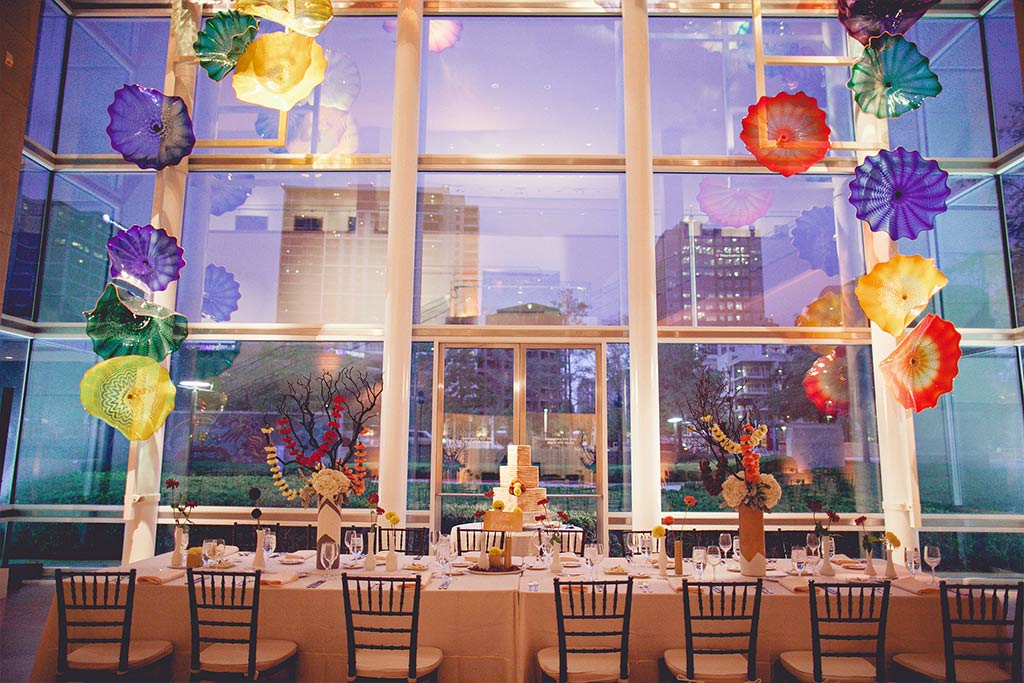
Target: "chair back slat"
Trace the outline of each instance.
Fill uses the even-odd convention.
[[[946,676],[948,681],[956,681],[957,660],[994,662],[1013,676],[1018,676],[1022,666],[1022,639],[1024,635],[1024,603],[1021,599],[1024,582],[1009,584],[956,584],[941,580],[940,591],[943,627]]]
[[[408,651],[408,679],[416,679],[416,662],[421,584],[421,577],[355,577],[342,573],[348,652],[348,680],[354,680],[356,676],[356,654],[358,649],[371,650]],[[362,639],[359,634],[370,634]]]
[[[539,544],[541,542],[545,533],[553,534],[557,533],[560,539],[560,552],[572,552],[578,555],[582,555],[584,548],[584,543],[585,537],[583,529],[567,529],[563,528],[553,529],[547,529],[539,528],[537,531]]]
[[[56,598],[58,615],[58,647],[57,674],[62,675],[68,671],[68,644],[120,643],[117,673],[121,675],[127,674],[136,574],[135,568],[124,572],[92,572],[55,569]],[[89,629],[81,634],[78,629]]]
[[[615,653],[619,655],[620,668],[619,677],[623,680],[628,678],[628,650],[633,584],[633,578],[622,581],[563,581],[556,577],[554,581],[554,594],[559,643],[559,683],[566,683],[568,679],[568,654]]]
[[[246,677],[251,680],[256,676],[256,658],[261,571],[246,572],[200,571],[189,568],[186,573],[189,598],[191,634],[191,670],[194,675],[201,671],[200,656],[202,643],[248,644],[248,651]]]
[[[823,681],[822,657],[861,657],[875,660],[876,680],[882,683],[886,680],[885,665],[885,635],[891,586],[888,581],[870,585],[828,584],[812,581],[808,583],[811,623],[813,670],[814,681]],[[825,643],[830,643],[829,649],[822,648]]]
[[[457,528],[456,545],[457,554],[461,555],[467,552],[476,551],[493,547],[498,547],[504,550],[506,539],[506,533],[503,531],[497,531],[478,529],[465,529]]]
[[[393,549],[397,552],[409,554],[425,555],[428,551],[429,545],[429,529],[420,527],[405,528],[376,526],[374,553],[384,550]]]
[[[683,607],[686,638],[686,660],[687,678],[695,679],[695,654],[746,654],[748,663],[747,680],[756,680],[756,648],[761,599],[763,587],[760,578],[756,582],[719,582],[693,583],[683,580]]]

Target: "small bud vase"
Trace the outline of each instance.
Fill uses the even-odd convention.
[[[865,569],[865,574],[869,576],[876,576],[877,572],[874,566],[872,554],[869,550],[868,554]]]
[[[386,571],[393,572],[398,570],[398,558],[396,553],[393,548],[389,548],[386,558]]]
[[[893,580],[898,577],[893,560],[891,549],[886,549],[886,566],[884,576],[886,579]]]
[[[822,537],[820,546],[820,550],[822,554],[822,564],[818,574],[824,576],[835,576],[835,570],[830,560],[833,539],[827,535]]]
[[[264,545],[264,540],[265,532],[261,529],[256,530],[256,542],[255,551],[253,555],[252,568],[255,569],[262,569],[266,568],[266,559]]]
[[[371,552],[367,552],[367,553],[364,559],[364,571],[370,572],[375,571],[376,567],[376,558],[374,552],[370,548]]]
[[[171,563],[171,567],[181,567],[185,566],[185,561],[183,553],[183,547],[188,545],[188,535],[181,526],[176,526],[174,533],[174,546],[172,554]]]
[[[667,547],[667,537],[665,537],[660,545],[658,560],[659,576],[667,576],[668,559],[666,545]]]
[[[551,573],[556,574],[561,574],[563,570],[560,560],[560,544],[555,544],[552,553],[552,560],[550,566]]]

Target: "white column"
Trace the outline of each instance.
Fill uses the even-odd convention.
[[[633,528],[651,528],[659,522],[661,510],[657,324],[654,245],[653,172],[649,75],[648,18],[645,0],[623,0],[623,22],[626,185],[630,374],[631,507]]]
[[[383,368],[383,390],[381,408],[379,487],[382,506],[390,510],[400,510],[404,519],[407,496],[408,443],[410,388],[416,214],[421,45],[422,37],[422,0],[399,0],[398,14],[388,233],[386,261]]]

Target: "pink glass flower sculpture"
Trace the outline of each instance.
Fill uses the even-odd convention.
[[[756,104],[749,107],[747,116],[742,121],[741,140],[762,165],[787,177],[804,171],[824,158],[829,148],[830,129],[826,124],[825,112],[821,110],[815,99],[802,92],[791,94],[782,92],[773,97],[762,97]]]
[[[428,52],[439,53],[453,46],[459,40],[463,27],[461,20],[443,19],[436,19],[430,18],[428,22]],[[383,24],[384,29],[390,33],[397,33],[397,19],[386,19]]]
[[[903,34],[926,13],[928,9],[938,4],[939,0],[838,0],[838,17],[850,35],[861,43],[866,45],[872,38],[887,33],[894,35]]]
[[[126,85],[115,92],[114,99],[107,109],[111,121],[106,130],[113,148],[127,160],[134,163],[140,167],[159,170],[179,163],[183,158],[191,153],[195,142],[192,123],[184,101],[179,97],[169,97],[157,90],[136,85]]]
[[[238,302],[240,298],[240,287],[233,274],[224,267],[210,264],[206,267],[201,311],[202,315],[216,322],[226,322],[230,320],[232,313],[238,309]]]
[[[846,350],[840,346],[832,352],[818,358],[807,372],[802,384],[807,396],[821,413],[830,417],[848,415],[850,406],[847,372]]]
[[[958,362],[962,355],[960,346],[961,336],[952,324],[933,314],[929,314],[900,343],[892,353],[879,364],[888,385],[901,405],[916,412],[936,406],[940,396],[952,390],[954,379],[958,373]]]
[[[942,89],[937,76],[929,67],[929,60],[920,53],[915,44],[905,40],[902,35],[892,36],[887,34],[878,38],[874,38],[864,50],[863,56],[852,68],[852,75],[847,85],[854,93],[855,99],[862,110],[879,118],[895,118],[920,107],[926,98],[937,96]]]
[[[878,155],[869,157],[857,168],[850,186],[850,202],[857,208],[857,217],[867,222],[873,231],[884,231],[894,240],[904,237],[914,239],[923,231],[933,229],[935,217],[947,209],[946,200],[951,193],[947,183],[948,175],[935,161],[926,160],[917,152],[899,147],[892,151],[882,150]]]
[[[179,348],[188,335],[187,318],[179,314],[121,290],[112,283],[107,283],[103,293],[92,310],[85,313],[87,335],[92,339],[94,351],[102,358],[130,355],[144,356],[160,361]]]
[[[164,422],[174,406],[175,388],[166,369],[151,358],[129,355],[109,359],[101,362],[86,371],[80,383],[80,401],[87,412],[119,430],[130,440],[144,440],[150,437]]]
[[[181,269],[185,266],[182,249],[175,238],[162,229],[157,229],[150,225],[140,226],[135,225],[126,231],[117,233],[107,241],[107,249],[110,260],[110,276],[144,288],[151,292],[165,290],[169,284],[179,278]]]
[[[701,180],[697,197],[700,208],[711,220],[721,226],[743,227],[751,225],[766,214],[772,203],[772,191],[729,187],[729,178],[718,176],[707,176]]]
[[[796,220],[791,234],[792,242],[802,259],[809,263],[812,268],[820,269],[830,276],[838,275],[839,271],[838,254],[836,240],[836,227],[834,213],[831,207],[816,207],[801,213]]]

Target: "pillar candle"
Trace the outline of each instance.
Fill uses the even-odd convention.
[[[512,564],[512,544],[511,537],[506,540],[504,548],[504,567],[507,569],[511,568]]]
[[[683,545],[682,540],[676,540],[674,544],[674,572],[676,576],[681,576],[683,572]]]

